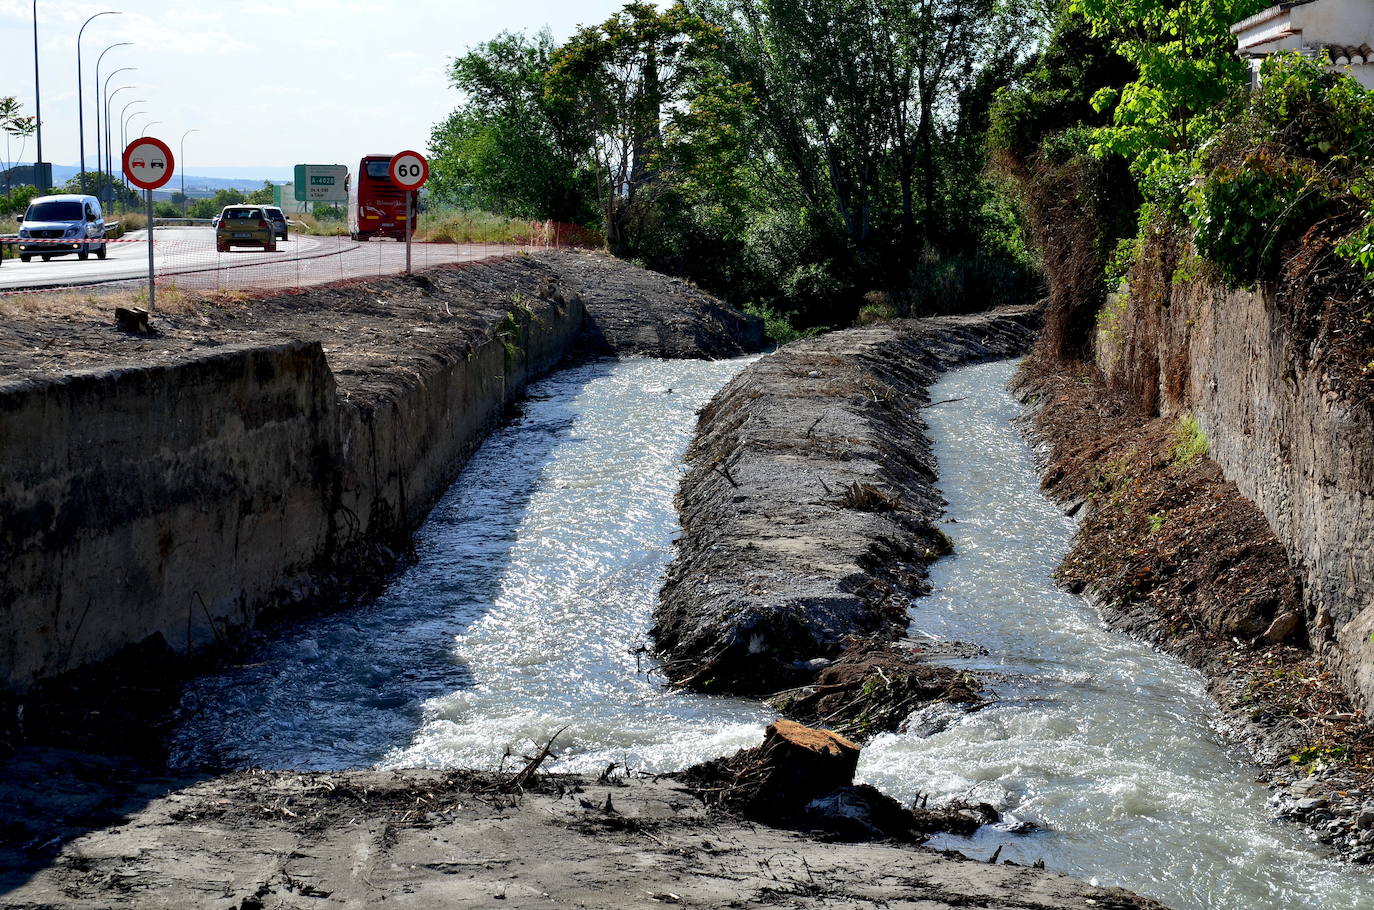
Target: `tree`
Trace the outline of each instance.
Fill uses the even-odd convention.
[[[481,208],[511,216],[582,223],[594,215],[589,201],[594,192],[586,154],[592,142],[581,111],[550,96],[546,86],[556,46],[547,28],[531,38],[522,34],[504,33],[454,60],[450,70],[450,82],[466,96],[463,104],[433,129],[431,137],[431,191],[443,202]]]
[[[29,136],[33,135],[37,127],[36,119],[33,115],[26,116],[21,113],[21,107],[14,96],[0,96],[0,131],[4,132],[6,145],[5,164],[6,173],[13,168],[17,159],[23,157],[25,145]],[[14,139],[22,140],[19,149],[18,156],[11,155],[11,141]],[[6,192],[10,189],[7,173]]]
[[[248,194],[243,200],[248,203],[260,205],[270,205],[274,204],[275,198],[275,191],[274,186],[271,181],[264,181],[263,187]]]
[[[241,191],[234,189],[221,189],[216,192],[212,198],[204,199],[199,199],[192,203],[187,212],[187,217],[202,219],[209,219],[218,214],[225,206],[243,204],[249,200]]]
[[[656,179],[663,150],[664,111],[681,101],[679,91],[686,81],[685,61],[693,37],[703,35],[704,21],[689,15],[679,2],[660,13],[651,3],[632,2],[599,25],[582,28],[554,55],[547,95],[558,105],[584,112],[592,141],[590,149],[597,175],[596,187],[608,246],[618,252],[626,246],[641,191]]]
[[[1093,98],[1097,109],[1113,111],[1113,124],[1097,132],[1098,150],[1122,155],[1130,162],[1148,200],[1172,206],[1182,199],[1193,152],[1220,129],[1227,118],[1221,103],[1247,85],[1246,65],[1236,56],[1229,26],[1270,6],[1270,0],[1069,0],[1070,8],[1084,17],[1094,35],[1110,39],[1115,50],[1138,70],[1139,77],[1122,88],[1105,87]]]
[[[793,276],[782,281],[787,296],[807,307],[849,316],[866,290],[879,289],[902,296],[930,278],[927,267],[961,256],[980,258],[984,230],[1004,230],[1005,218],[981,218],[997,188],[982,177],[984,113],[993,90],[1016,74],[1016,64],[1043,28],[1040,9],[984,0],[696,0],[691,9],[719,29],[714,56],[728,83],[748,85],[753,97],[749,129],[756,145],[750,158],[763,207],[777,230],[770,255]]]

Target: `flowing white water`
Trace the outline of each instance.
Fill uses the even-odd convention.
[[[650,771],[677,769],[754,744],[772,715],[757,704],[667,691],[632,649],[643,641],[678,527],[672,499],[683,470],[682,455],[695,427],[695,412],[748,361],[631,361],[595,363],[559,373],[532,386],[522,417],[499,429],[484,443],[417,535],[418,560],[373,604],[295,627],[261,649],[250,664],[198,682],[186,696],[191,719],[176,735],[176,757],[183,762],[207,759],[232,765],[308,769],[364,767],[495,767],[509,747],[519,754],[566,726],[556,745],[562,770],[601,770],[612,760]]]
[[[558,742],[561,769],[598,771],[612,760],[651,770],[671,770],[755,744],[771,714],[751,703],[664,691],[630,650],[643,639],[677,525],[672,503],[696,412],[744,363],[632,361],[591,364],[533,385],[523,416],[489,437],[418,534],[418,560],[373,604],[283,630],[245,665],[196,682],[186,696],[191,716],[175,740],[180,760],[305,769],[426,766],[489,767],[568,725]],[[997,703],[974,714],[931,712],[908,734],[878,737],[863,753],[859,776],[903,800],[930,793],[932,805],[957,796],[989,801],[1045,828],[1019,837],[992,829],[938,843],[983,858],[1003,844],[1002,856],[1154,895],[1176,910],[1374,909],[1374,887],[1362,872],[1322,860],[1296,827],[1274,821],[1246,765],[1220,745],[1201,679],[1174,660],[1104,628],[1090,607],[1049,580],[1074,528],[1038,491],[1030,450],[1010,423],[1018,409],[1003,387],[1014,366],[1004,362],[951,372],[933,392],[933,400],[961,399],[929,410],[957,554],[933,566],[934,594],[913,604],[913,633],[979,644],[988,654],[960,665],[991,672]]]
[[[1005,361],[952,371],[932,391],[933,401],[958,400],[926,411],[936,449],[956,554],[932,567],[933,594],[912,604],[912,634],[980,645],[988,655],[955,664],[994,673],[995,704],[970,715],[934,712],[908,734],[881,736],[862,753],[859,776],[901,800],[930,793],[932,804],[959,797],[989,802],[1045,829],[1023,837],[986,827],[974,838],[946,837],[936,844],[983,858],[1002,845],[1002,858],[1028,864],[1043,858],[1048,867],[1154,897],[1179,910],[1277,910],[1374,908],[1374,881],[1361,871],[1324,860],[1296,827],[1275,820],[1248,767],[1221,745],[1215,731],[1219,718],[1199,675],[1165,654],[1105,628],[1089,604],[1055,586],[1050,575],[1067,549],[1074,525],[1039,493],[1032,454],[1011,422],[1019,408],[1004,388],[1015,366]]]

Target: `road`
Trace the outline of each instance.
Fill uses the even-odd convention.
[[[291,288],[311,286],[339,280],[401,273],[405,266],[405,244],[388,241],[355,242],[346,237],[320,237],[292,233],[288,242],[279,242],[275,254],[252,248],[236,248],[226,254],[216,252],[212,227],[170,227],[156,229],[154,239],[155,270],[158,277],[179,287],[203,289]],[[47,262],[7,260],[0,269],[0,294],[21,290],[102,285],[147,277],[146,231],[128,233],[123,243],[110,243],[107,259],[101,261],[93,256],[82,262],[71,254]],[[439,264],[476,260],[519,250],[514,245],[417,243],[412,246],[412,267],[416,270]]]

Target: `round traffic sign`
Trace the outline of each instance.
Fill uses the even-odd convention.
[[[171,150],[164,142],[152,137],[142,137],[132,141],[125,149],[122,158],[123,172],[130,182],[142,189],[151,190],[160,188],[171,179],[174,167],[174,160]]]
[[[417,189],[427,181],[429,170],[427,160],[417,152],[406,150],[392,157],[390,164],[390,176],[393,183],[405,190],[412,191]]]

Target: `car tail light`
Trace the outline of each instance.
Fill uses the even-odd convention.
[[[269,226],[268,221],[260,219],[258,223],[258,228],[268,228]]]

